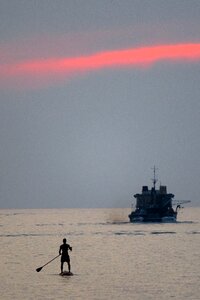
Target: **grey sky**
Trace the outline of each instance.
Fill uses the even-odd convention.
[[[166,184],[169,192],[174,193],[177,199],[191,199],[193,206],[199,205],[200,151],[200,61],[174,62],[161,61],[146,69],[134,68],[105,69],[81,74],[73,78],[54,82],[47,85],[34,88],[15,88],[9,80],[5,82],[0,79],[0,208],[65,207],[129,207],[134,193],[140,192],[142,185],[151,185],[152,168],[155,164],[159,168],[158,177],[162,184]],[[183,43],[200,43],[200,1],[161,1],[127,1],[89,0],[79,1],[38,1],[0,0],[0,66],[22,60],[37,58],[75,56],[90,54],[100,51],[140,47],[149,45]]]

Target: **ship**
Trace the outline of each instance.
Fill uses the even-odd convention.
[[[167,192],[167,186],[163,185],[160,185],[159,189],[156,189],[156,185],[157,181],[156,176],[156,170],[155,165],[153,169],[154,176],[152,180],[154,185],[149,190],[148,186],[142,186],[142,193],[138,193],[133,196],[136,198],[136,206],[129,215],[130,223],[139,222],[176,222],[178,210],[182,207],[179,204],[191,201],[187,201],[177,202],[176,208],[173,207],[174,203],[173,202],[174,194]]]

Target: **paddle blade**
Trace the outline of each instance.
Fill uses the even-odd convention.
[[[40,272],[41,271],[43,267],[40,267],[35,270],[38,272]]]

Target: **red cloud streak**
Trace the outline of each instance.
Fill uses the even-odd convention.
[[[23,61],[12,64],[5,64],[0,66],[0,80],[2,81],[16,80],[20,78],[26,78],[40,80],[41,78],[46,80],[63,76],[69,76],[73,74],[78,74],[85,71],[96,70],[107,68],[133,67],[148,66],[160,61],[166,60],[171,61],[177,61],[186,60],[190,61],[195,60],[200,60],[200,43],[189,44],[161,45],[147,47],[135,48],[120,50],[106,51],[87,56],[60,58],[53,58]]]

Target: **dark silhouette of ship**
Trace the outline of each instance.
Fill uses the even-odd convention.
[[[179,204],[189,202],[191,201],[183,201],[178,202],[175,210],[173,207],[173,201],[174,195],[171,193],[167,193],[167,186],[160,185],[159,189],[156,189],[156,183],[157,181],[155,173],[156,169],[154,166],[153,170],[154,174],[154,178],[152,179],[153,183],[153,187],[150,189],[148,189],[148,186],[142,186],[142,194],[135,194],[134,196],[136,199],[136,208],[129,215],[130,222],[175,222],[177,217],[178,209],[182,207]]]

